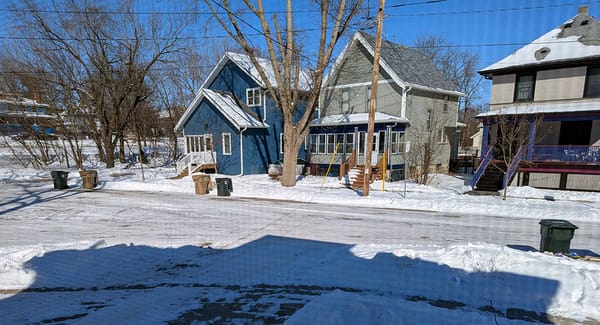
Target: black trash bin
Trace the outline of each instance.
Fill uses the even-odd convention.
[[[541,235],[540,246],[540,251],[547,251],[555,253],[569,253],[571,240],[574,236],[574,232],[578,227],[566,220],[550,219],[544,219],[539,222],[541,226],[540,231]]]
[[[67,183],[68,175],[69,172],[63,171],[51,171],[51,176],[53,180],[54,188],[55,189],[67,189],[69,188]]]
[[[230,196],[230,192],[232,191],[232,185],[231,178],[216,178],[215,180],[217,184],[217,195],[220,196]]]

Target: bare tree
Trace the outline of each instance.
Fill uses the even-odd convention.
[[[426,113],[427,117],[409,128],[409,137],[411,140],[411,150],[409,162],[411,177],[418,183],[427,184],[430,171],[432,166],[436,165],[437,161],[441,154],[448,145],[447,130],[450,124],[449,118],[449,114],[440,107],[433,103],[429,105]]]
[[[232,8],[229,0],[205,0],[213,15],[223,28],[249,56],[277,106],[282,111],[284,127],[284,160],[281,181],[282,186],[290,187],[296,185],[296,173],[295,168],[299,149],[309,131],[310,122],[316,108],[325,70],[330,62],[333,51],[338,41],[349,27],[352,20],[359,10],[362,0],[339,1],[321,0],[313,2],[318,8],[319,17],[314,17],[319,27],[318,53],[314,56],[316,63],[302,54],[302,45],[296,40],[302,38],[294,23],[294,11],[291,0],[287,0],[283,18],[274,13],[272,17],[267,17],[261,0],[244,0],[243,5],[259,22],[260,28],[253,27],[240,15],[236,8]],[[257,48],[252,42],[252,33],[260,32],[262,42],[266,44],[268,60],[272,66],[275,82],[272,82],[264,68],[258,61]],[[312,68],[311,85],[301,85],[306,66]],[[304,109],[300,119],[295,122],[296,111]],[[298,104],[305,98],[306,108],[301,108]]]
[[[461,144],[466,145],[468,137],[476,131],[478,123],[473,112],[477,110],[477,106],[482,78],[477,72],[477,66],[479,62],[479,58],[477,54],[470,51],[460,50],[448,41],[442,36],[429,36],[425,37],[419,37],[415,42],[414,49],[432,60],[440,71],[451,81],[456,84],[459,91],[465,95],[463,104],[461,106],[459,117],[461,121],[467,124],[466,130],[462,134]]]
[[[543,120],[542,114],[520,115],[510,115],[500,114],[494,118],[495,126],[491,131],[495,133],[492,138],[496,140],[493,143],[495,151],[495,158],[499,159],[500,163],[493,163],[495,168],[501,171],[504,176],[505,181],[503,193],[503,200],[506,200],[507,190],[510,174],[510,167],[516,168],[515,164],[517,164],[525,153],[526,147],[529,141],[531,129],[538,129]],[[535,137],[539,139],[543,138],[546,134],[539,134]]]
[[[26,36],[27,43],[15,45],[22,46],[22,55],[14,58],[21,63],[22,69],[38,77],[40,81],[60,90],[61,96],[70,97],[70,103],[80,111],[78,117],[86,120],[85,125],[89,126],[90,135],[98,147],[100,159],[110,168],[114,166],[115,152],[118,143],[123,141],[124,132],[139,104],[147,100],[149,94],[143,86],[151,69],[167,59],[172,54],[181,50],[181,35],[187,23],[184,19],[170,20],[166,15],[137,15],[132,12],[133,3],[129,1],[123,2],[119,8],[108,8],[84,1],[58,1],[50,3],[53,8],[41,10],[34,0],[24,0],[16,11],[21,31]]]

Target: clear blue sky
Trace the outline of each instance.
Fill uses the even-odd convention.
[[[445,37],[450,43],[462,49],[476,53],[480,56],[479,68],[485,67],[501,59],[577,14],[578,6],[588,5],[590,15],[600,18],[600,0],[577,1],[571,0],[441,0],[437,2],[425,0],[386,0],[384,28],[383,34],[386,39],[409,46],[413,45],[416,38],[433,35]],[[140,11],[149,12],[176,12],[188,9],[189,2],[162,0],[138,0]],[[295,15],[297,28],[315,28],[319,13],[308,11]],[[0,28],[0,42],[10,42],[8,27],[13,23],[7,19],[7,12],[1,10],[8,8],[13,0],[4,2],[0,7],[0,18],[4,22]],[[264,0],[266,11],[279,11],[284,9],[285,4],[284,0]],[[198,37],[198,46],[204,46],[206,39],[202,38],[204,30],[200,24],[190,29],[189,34]],[[294,6],[301,10],[308,8],[309,0],[294,0]],[[364,0],[369,6],[374,17],[379,0]],[[209,30],[210,35],[225,35],[214,20],[214,27]],[[206,12],[203,1],[198,1],[198,11]],[[318,35],[316,30],[309,36],[309,40]],[[248,15],[247,22],[257,24]],[[234,7],[242,2],[233,0]],[[199,19],[206,19],[208,15],[200,15]],[[307,44],[307,52],[310,56],[310,44]],[[489,82],[484,82],[484,88],[489,88]],[[340,44],[338,50],[345,44]]]

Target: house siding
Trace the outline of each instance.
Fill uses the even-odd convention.
[[[586,74],[586,67],[580,67],[546,70],[541,70],[537,72],[536,79],[534,101],[573,99],[582,98],[585,84]]]
[[[230,124],[224,116],[211,104],[207,100],[203,100],[184,126],[184,135],[188,136],[197,135],[211,134],[213,138],[213,148],[218,166],[218,172],[225,174],[239,174],[240,172],[239,132],[234,126]],[[222,133],[231,133],[231,155],[223,155]]]
[[[514,91],[516,76],[516,74],[508,74],[502,75],[493,76],[491,95],[490,102],[491,105],[497,104],[512,103],[514,99]]]

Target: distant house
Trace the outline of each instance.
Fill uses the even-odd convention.
[[[45,134],[51,134],[55,132],[56,121],[55,116],[48,114],[49,105],[40,103],[35,100],[18,96],[0,95],[0,134],[14,136],[25,135],[30,136],[34,133]]]
[[[282,143],[283,121],[280,109],[275,104],[265,85],[246,54],[227,52],[221,59],[198,91],[194,99],[187,108],[175,128],[182,131],[185,139],[185,156],[177,164],[178,173],[186,171],[192,172],[197,171],[216,172],[229,175],[246,174],[267,174],[269,165],[282,159],[283,149]],[[270,82],[277,87],[270,61],[259,58],[258,60],[268,76],[272,78]],[[308,87],[309,74],[301,74],[300,86]],[[299,158],[305,158],[305,153],[303,149],[299,154]]]
[[[507,175],[506,180],[515,184],[545,188],[600,191],[600,24],[596,18],[589,16],[587,7],[580,7],[579,14],[503,59],[479,71],[481,75],[492,80],[492,87],[489,112],[478,115],[483,124],[482,149],[482,164],[479,173],[475,175],[473,184],[476,188],[494,190],[502,188],[503,184],[492,165],[499,163],[494,153],[494,146],[503,135],[498,131],[498,120],[505,119],[528,121],[529,125],[526,144],[515,159],[514,172]]]
[[[376,170],[373,174],[378,178],[386,176],[394,180],[402,178],[407,165],[405,152],[407,140],[412,142],[410,157],[425,146],[422,140],[427,136],[432,136],[437,151],[428,168],[442,172],[448,170],[450,158],[457,158],[458,144],[456,134],[459,97],[464,96],[436,67],[432,61],[410,48],[383,40],[379,71],[373,147],[367,148],[366,137],[371,90],[375,37],[358,31],[339,55],[325,81],[320,101],[319,116],[313,121],[309,137],[309,150],[311,173],[318,169],[322,174],[325,170],[344,178],[351,169],[358,170],[358,180],[367,155],[371,155],[371,161]],[[381,175],[384,167],[388,175]],[[356,182],[352,182],[357,188],[361,185]]]

